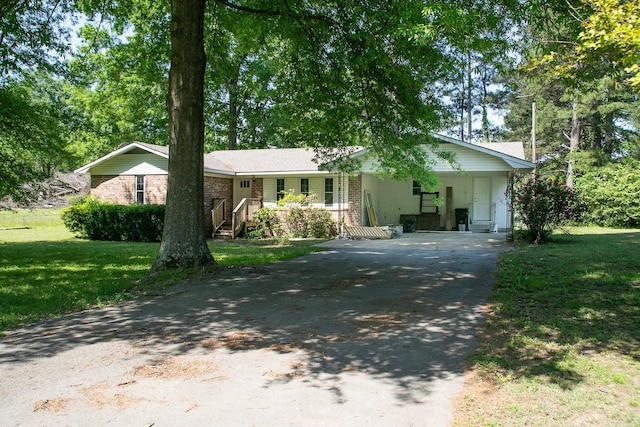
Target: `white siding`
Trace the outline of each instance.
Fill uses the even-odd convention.
[[[503,160],[497,157],[452,144],[449,144],[445,147],[447,151],[455,153],[456,159],[463,171],[468,172],[481,172],[510,171],[514,169]],[[454,170],[449,164],[441,160],[437,160],[434,170],[438,172],[449,172]]]
[[[162,175],[167,174],[168,168],[168,163],[167,159],[150,153],[142,154],[125,154],[109,159],[91,168],[91,175]]]
[[[337,209],[339,190],[338,174],[324,174],[321,176],[303,176],[281,177],[267,177],[263,178],[263,201],[266,206],[275,206],[277,203],[276,191],[277,179],[281,178],[285,178],[285,191],[293,190],[297,195],[300,191],[301,178],[309,178],[309,191],[317,195],[318,199],[314,206],[324,207],[324,188],[325,178],[333,178],[334,182],[334,204]],[[348,194],[348,190],[345,177],[344,189],[342,187],[343,198],[346,199]]]
[[[276,178],[263,178],[263,202],[266,204],[276,204]]]
[[[316,194],[318,197],[318,202],[321,202],[323,200],[322,195],[324,191],[324,179],[319,177],[309,178],[309,191],[312,193]]]
[[[507,209],[505,195],[507,180],[507,173],[490,174],[484,173],[479,174],[459,173],[440,173],[439,178],[439,185],[434,191],[438,192],[443,201],[440,211],[440,226],[445,227],[446,209],[446,187],[452,187],[452,205],[451,220],[455,222],[455,215],[453,209],[464,208],[469,209],[470,215],[473,207],[473,176],[490,176],[492,185],[491,198],[492,220],[497,223],[500,230],[507,227]],[[363,189],[378,188],[377,193],[372,191],[378,222],[385,224],[397,224],[401,214],[418,214],[420,209],[420,197],[412,195],[412,180],[401,182],[388,179],[380,180],[373,177],[378,182],[377,186],[368,179],[365,187],[363,178]]]
[[[452,144],[441,144],[441,149],[454,153],[456,160],[464,172],[483,172],[510,171],[514,169],[499,157],[483,153],[464,147],[459,146]],[[449,163],[437,158],[432,154],[432,158],[436,161],[433,170],[437,172],[457,172]],[[362,171],[366,173],[372,173],[377,170],[378,162],[370,156],[362,160]]]

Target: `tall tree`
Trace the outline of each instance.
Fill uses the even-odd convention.
[[[0,199],[11,195],[14,201],[27,202],[30,195],[22,185],[26,183],[50,177],[60,168],[68,165],[70,160],[65,148],[65,137],[68,131],[67,123],[71,120],[67,100],[60,96],[62,83],[59,79],[52,78],[47,72],[24,73],[20,82],[15,82],[0,90]]]
[[[87,23],[79,30],[80,42],[72,54],[67,67],[69,77],[67,89],[71,95],[70,102],[80,118],[69,138],[70,150],[85,162],[105,154],[126,142],[141,141],[164,145],[168,141],[167,125],[166,96],[168,76],[170,46],[165,33],[169,23],[163,26],[164,15],[168,12],[162,4],[140,2],[127,11],[130,30],[123,34],[124,27],[119,28],[103,19]]]
[[[60,57],[66,52],[67,46],[68,29],[65,24],[65,19],[72,18],[70,1],[66,0],[49,1],[25,0],[4,0],[0,5],[0,88],[9,82],[20,78],[24,70],[33,70],[39,67],[54,70],[60,65]]]
[[[164,227],[160,249],[152,269],[156,271],[171,268],[183,268],[206,267],[215,263],[208,248],[204,232],[204,219],[202,202],[204,198],[204,81],[206,63],[204,49],[204,22],[205,0],[171,0],[171,66],[169,76],[169,93],[167,99],[167,107],[169,114],[169,174]]]
[[[640,5],[639,1],[619,0],[586,0],[584,4],[589,6],[592,11],[582,22],[582,30],[578,38],[577,56],[580,62],[584,63],[597,64],[601,63],[603,59],[611,65],[611,72],[619,76],[640,92]]]
[[[415,31],[414,23],[423,18],[423,1],[407,1],[400,4],[377,1],[341,1],[330,4],[313,4],[302,1],[281,3],[265,2],[234,2],[227,0],[215,0],[217,4],[239,12],[261,15],[264,23],[278,29],[283,53],[292,66],[282,73],[277,85],[284,101],[298,104],[288,110],[297,126],[292,132],[326,155],[353,143],[360,143],[369,147],[380,159],[382,172],[395,177],[415,176],[421,182],[433,185],[434,175],[429,166],[432,161],[419,144],[430,142],[429,131],[443,123],[443,107],[440,96],[433,90],[454,67],[435,43],[417,43],[406,35]],[[204,230],[193,215],[202,217],[202,168],[203,140],[200,133],[203,95],[200,72],[204,73],[204,52],[201,48],[204,0],[172,0],[172,61],[169,98],[170,142],[169,184],[165,230],[155,269],[206,265],[212,261],[205,253]],[[444,159],[452,159],[447,153],[438,153]],[[190,20],[194,25],[188,28],[185,20]],[[183,211],[177,208],[180,203],[184,203]],[[187,102],[188,112],[182,109]]]

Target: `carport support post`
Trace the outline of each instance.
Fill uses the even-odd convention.
[[[452,195],[452,187],[446,187],[446,205],[445,226],[445,230],[447,231],[451,231],[452,229],[452,208],[453,204]]]

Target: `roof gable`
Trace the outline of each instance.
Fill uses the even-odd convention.
[[[125,145],[122,145],[114,151],[76,170],[75,173],[87,173],[92,169],[121,155],[126,154],[144,154],[146,153],[161,157],[161,158],[168,159],[168,147],[156,145],[137,142],[133,142]]]
[[[225,150],[211,152],[204,156],[204,173],[228,175],[276,175],[321,174],[325,173],[314,150],[306,148],[271,148],[271,149]],[[515,169],[532,170],[535,165],[525,160],[522,142],[472,144],[439,134],[432,134],[440,143],[440,148],[454,153],[462,171],[506,171]],[[153,173],[167,173],[167,160],[169,156],[169,147],[137,142],[132,142],[76,170],[76,173],[116,174]],[[351,157],[363,159],[362,172],[372,172],[376,170],[376,159],[370,156],[370,150],[355,146]],[[436,162],[433,168],[435,172],[447,172],[456,170],[448,163],[434,157]]]
[[[525,159],[523,144],[520,142],[481,143],[475,144],[469,143],[453,138],[438,134],[431,135],[442,143],[448,143],[474,151],[496,157],[502,160],[507,164],[514,169],[527,169],[532,170],[536,165]]]

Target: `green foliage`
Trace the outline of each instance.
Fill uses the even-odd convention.
[[[516,245],[515,249],[501,253],[494,292],[491,298],[493,310],[487,317],[478,347],[469,361],[487,387],[498,386],[506,398],[491,404],[483,394],[474,394],[477,399],[464,398],[483,418],[459,425],[485,426],[568,425],[577,419],[588,419],[599,425],[638,425],[640,421],[637,394],[637,380],[640,370],[640,293],[637,286],[640,281],[639,231],[585,228],[571,228],[571,234],[557,236],[547,245]],[[487,390],[477,386],[473,390]]]
[[[68,139],[69,151],[86,163],[109,152],[123,143],[139,141],[163,145],[168,139],[167,125],[166,98],[169,50],[167,3],[146,4],[137,1],[130,9],[115,11],[120,14],[119,21],[127,20],[134,33],[124,36],[123,25],[87,22],[79,31],[80,42],[67,65],[67,72],[72,77],[65,91],[69,93],[71,107],[77,117]]]
[[[148,276],[149,268],[158,252],[159,243],[106,242],[74,239],[62,224],[59,211],[43,210],[17,210],[10,212],[0,212],[0,228],[11,226],[28,226],[33,228],[16,230],[0,230],[0,335],[6,330],[21,324],[93,307],[112,304],[172,285],[197,272],[181,270]],[[285,244],[276,244],[272,241],[236,241],[230,242],[210,241],[209,248],[220,266],[241,266],[265,264],[304,255],[319,250],[308,242],[289,242]]]
[[[270,207],[263,207],[254,213],[254,220],[257,224],[256,228],[253,232],[255,237],[261,238],[270,237],[279,237],[283,235],[283,231],[278,214],[278,210]]]
[[[609,227],[640,227],[640,162],[629,159],[622,163],[611,164],[590,170],[575,180],[575,186],[587,208],[584,220],[588,223]]]
[[[87,199],[84,203],[72,206],[63,210],[61,217],[66,227],[72,232],[80,236],[92,240],[102,240],[140,242],[153,242],[161,240],[164,221],[165,205],[117,205],[106,203],[102,203],[94,199]]]
[[[318,196],[314,193],[304,194],[296,194],[295,190],[291,189],[288,191],[284,191],[283,196],[277,203],[279,207],[300,206],[308,206],[318,200]]]
[[[602,0],[587,0],[586,4],[593,8],[593,12],[582,23],[583,30],[578,38],[579,44],[577,51],[579,62],[598,63],[604,59],[615,67],[623,67],[630,84],[640,93],[640,3],[636,1]]]
[[[3,0],[0,4],[0,87],[5,86],[6,78],[19,76],[23,71],[43,67],[54,69],[59,65],[60,55],[64,53],[67,45],[69,32],[65,20],[69,19],[72,1],[68,0],[50,1],[33,1]]]
[[[537,244],[546,242],[552,231],[557,228],[572,221],[579,221],[584,209],[575,192],[570,188],[554,179],[544,178],[537,176],[531,176],[514,184],[511,196],[513,208],[527,230],[527,240]]]
[[[5,87],[0,87],[0,199],[6,196],[12,196],[15,201],[28,201],[29,194],[22,185],[30,182],[52,177],[55,172],[68,166],[70,159],[65,150],[65,135],[67,131],[66,123],[70,118],[66,112],[66,102],[59,92],[61,82],[43,73],[26,73],[20,83],[15,82]]]
[[[325,239],[334,238],[338,233],[337,223],[332,218],[331,214],[328,210],[320,208],[312,208],[310,209],[306,209],[305,215],[306,223],[306,236],[311,237]]]
[[[253,232],[253,236],[258,237],[273,237],[277,238],[286,237],[319,238],[326,239],[337,236],[337,225],[328,210],[320,208],[303,207],[299,205],[287,205],[287,207],[279,208],[263,207],[253,215],[258,227]]]

